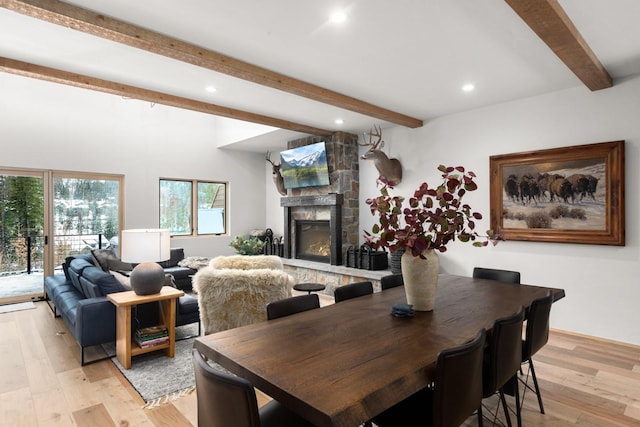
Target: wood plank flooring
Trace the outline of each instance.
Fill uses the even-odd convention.
[[[196,392],[153,410],[142,409],[143,401],[109,360],[80,367],[80,350],[61,319],[55,319],[45,302],[37,302],[36,309],[0,314],[0,426],[166,426],[177,427],[197,425]],[[542,390],[546,415],[539,414],[534,394],[527,394],[523,411],[523,426],[640,426],[640,347],[586,337],[552,330],[549,343],[534,358],[536,369]],[[258,392],[260,405],[266,403],[269,398]],[[476,425],[472,418],[465,425]]]

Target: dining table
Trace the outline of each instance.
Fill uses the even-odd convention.
[[[407,302],[403,287],[397,287],[333,304],[317,309],[199,337],[194,342],[195,348],[208,358],[235,374],[248,380],[257,388],[317,426],[358,426],[432,383],[437,356],[442,350],[460,345],[474,338],[481,327],[490,331],[495,320],[513,314],[520,306],[529,307],[532,301],[552,293],[554,302],[566,296],[563,289],[523,284],[519,285],[469,277],[440,274],[434,310],[427,312],[416,311],[411,317],[394,317],[391,306]]]

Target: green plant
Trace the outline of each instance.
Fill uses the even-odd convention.
[[[244,236],[239,235],[232,240],[229,245],[235,249],[238,254],[243,255],[258,255],[263,253],[264,242],[259,239],[254,237],[248,238]]]
[[[380,190],[381,196],[366,200],[372,214],[379,217],[378,223],[373,226],[371,232],[365,231],[365,241],[375,249],[384,247],[393,252],[401,248],[411,250],[412,255],[423,258],[422,251],[430,249],[445,252],[450,241],[472,242],[477,247],[487,246],[490,240],[494,245],[500,240],[505,240],[502,235],[491,230],[487,231],[484,241],[474,241],[482,236],[475,232],[475,221],[482,219],[482,214],[473,211],[468,204],[463,204],[462,200],[467,191],[476,191],[477,186],[473,179],[477,176],[472,172],[466,172],[463,166],[449,167],[441,165],[437,168],[442,174],[442,183],[435,188],[430,188],[427,183],[423,182],[408,201],[409,207],[403,207],[405,197],[389,195],[389,188],[394,188],[384,183]]]

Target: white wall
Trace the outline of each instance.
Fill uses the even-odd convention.
[[[159,177],[228,181],[230,192],[229,223],[231,237],[256,228],[264,228],[265,187],[264,154],[259,154],[216,149],[214,116],[133,100],[125,100],[120,97],[1,73],[0,81],[0,167],[14,167],[125,174],[125,228],[158,227]],[[230,236],[211,236],[196,238],[173,238],[171,247],[184,247],[186,254],[207,256],[234,253],[229,246]]]
[[[469,204],[486,215],[481,227],[488,228],[489,192],[488,179],[490,155],[624,139],[626,144],[626,247],[506,241],[497,246],[481,249],[463,245],[452,246],[442,257],[441,266],[446,273],[470,275],[474,265],[520,270],[523,276],[523,282],[565,288],[568,297],[554,305],[552,316],[553,327],[640,345],[640,310],[636,309],[640,296],[637,276],[640,272],[638,233],[638,176],[640,136],[640,76],[616,83],[614,88],[592,93],[583,87],[432,120],[420,129],[392,128],[384,129],[385,149],[403,162],[405,178],[396,191],[409,195],[421,181],[434,182],[437,164],[462,165],[478,173],[480,189],[468,197]],[[230,181],[230,236],[267,226],[282,234],[283,214],[263,154],[216,149],[214,122],[211,116],[133,100],[0,73],[0,166],[125,174],[125,227],[153,227],[158,225],[158,178],[163,177]],[[172,246],[185,248],[187,255],[215,255],[230,252],[228,236],[173,240]],[[378,193],[374,184],[377,174],[372,164],[364,162],[360,165],[361,193],[361,229],[370,228],[373,220],[362,200]]]
[[[384,130],[384,140],[393,147],[391,153],[402,161],[404,168],[404,181],[396,189],[399,194],[410,195],[420,182],[438,183],[437,165],[464,166],[478,174],[479,191],[468,194],[467,202],[485,216],[478,230],[489,229],[489,156],[499,154],[618,140],[626,140],[626,247],[507,241],[495,247],[476,248],[458,243],[440,257],[443,272],[470,276],[475,265],[521,271],[523,283],[565,288],[566,298],[554,305],[552,312],[552,327],[636,344],[640,344],[640,311],[637,306],[640,299],[640,269],[638,231],[640,124],[640,76],[616,83],[613,88],[593,93],[582,87],[431,120],[423,128],[412,130],[399,127]],[[369,230],[374,219],[361,201],[378,194],[375,185],[376,170],[371,163],[360,163],[361,191],[360,227]]]

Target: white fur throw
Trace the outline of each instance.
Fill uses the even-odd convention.
[[[243,255],[234,255],[230,256],[218,256],[210,261],[209,266],[216,269],[240,269],[244,270],[255,269],[274,269],[283,270],[283,264],[280,257],[271,255],[257,255],[253,256]]]
[[[178,266],[185,267],[197,270],[204,267],[208,266],[209,262],[210,262],[211,258],[207,257],[199,257],[193,256],[191,257],[187,257],[182,260],[178,262]]]
[[[242,270],[238,269],[215,269],[208,266],[199,270],[193,277],[193,288],[197,293],[201,319],[205,335],[266,320],[266,305],[271,302],[289,297],[294,283],[293,277],[281,270],[267,269]]]

